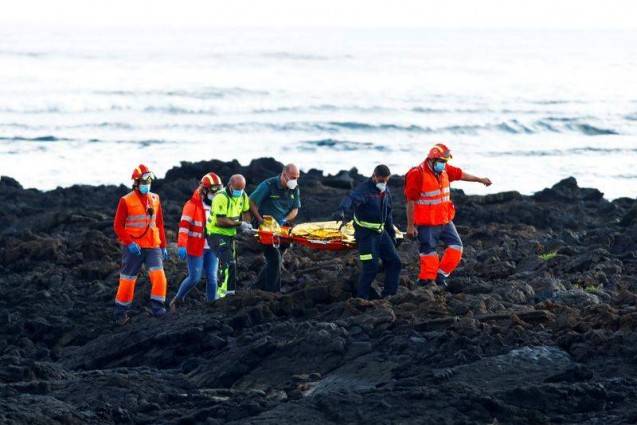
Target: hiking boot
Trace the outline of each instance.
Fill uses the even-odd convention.
[[[172,299],[169,304],[169,309],[172,314],[175,314],[177,310],[177,307],[181,308],[183,305],[183,300],[180,300],[175,297],[175,298]]]
[[[119,326],[123,326],[123,325],[127,324],[130,319],[130,318],[126,312],[115,317],[115,324]]]
[[[442,289],[446,289],[447,287],[447,283],[448,277],[440,273],[438,273],[435,281],[436,285],[442,288]]]
[[[165,303],[162,301],[155,300],[151,300],[151,312],[154,317],[160,317],[164,316],[167,312],[165,307]]]
[[[167,312],[165,308],[161,307],[163,308],[157,308],[153,309],[152,314],[155,317],[161,317],[165,316]]]

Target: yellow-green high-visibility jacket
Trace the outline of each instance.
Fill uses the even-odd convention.
[[[206,230],[207,234],[214,234],[232,237],[236,235],[237,231],[236,227],[221,227],[217,226],[217,217],[226,217],[230,219],[236,220],[240,219],[242,213],[249,211],[249,197],[244,191],[241,197],[235,198],[227,194],[224,188],[214,196],[211,207],[210,216],[206,225]]]

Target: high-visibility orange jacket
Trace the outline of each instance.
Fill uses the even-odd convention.
[[[204,206],[200,194],[197,189],[190,199],[185,203],[182,214],[179,226],[178,241],[178,246],[182,247],[186,247],[188,256],[202,256],[205,243],[205,232],[204,227],[206,223],[205,212]]]
[[[462,171],[458,168],[448,165],[437,177],[425,161],[422,164],[417,167],[412,168],[406,175],[405,187],[405,195],[407,199],[415,202],[414,215],[414,224],[418,226],[435,226],[447,224],[455,218],[455,208],[450,198],[450,181],[461,179]]]
[[[159,195],[152,193],[145,195],[134,189],[133,191],[122,197],[119,202],[114,222],[114,230],[117,235],[120,242],[125,245],[135,242],[142,248],[166,248],[166,242],[163,218]]]

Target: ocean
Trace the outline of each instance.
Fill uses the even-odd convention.
[[[608,199],[637,196],[637,32],[392,30],[244,29],[84,29],[0,30],[0,174],[14,177],[25,186],[46,189],[75,184],[128,184],[132,168],[142,161],[160,176],[181,161],[238,159],[242,164],[263,155],[332,173],[354,167],[368,175],[377,163],[385,163],[398,175],[422,161],[432,143],[446,143],[455,155],[452,163],[470,173],[492,178],[492,187],[460,182],[453,185],[473,194],[515,190],[527,194],[549,187],[564,177],[575,176],[581,186],[600,188]]]

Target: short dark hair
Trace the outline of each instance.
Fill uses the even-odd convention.
[[[375,167],[373,174],[378,177],[389,177],[391,174],[390,170],[387,165],[382,164]]]

